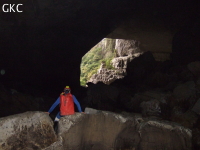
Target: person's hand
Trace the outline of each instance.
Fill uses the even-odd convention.
[[[84,114],[86,113],[84,112],[80,112]]]
[[[49,115],[51,113],[48,112],[44,112],[47,113]]]

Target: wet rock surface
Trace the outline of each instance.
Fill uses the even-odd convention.
[[[24,113],[19,114],[6,117],[0,118],[0,149],[3,150],[40,150],[50,145],[57,140],[57,138],[52,126],[53,126],[53,123],[51,119],[46,113],[42,112],[33,112],[29,111]]]

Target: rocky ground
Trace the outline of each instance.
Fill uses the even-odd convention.
[[[6,117],[0,119],[0,131],[1,135],[0,140],[0,149],[5,150],[11,149],[20,150],[64,150],[68,149],[73,150],[108,150],[112,149],[119,150],[153,150],[157,149],[182,150],[187,150],[192,149],[192,131],[188,128],[182,126],[176,123],[154,118],[146,118],[141,116],[140,114],[130,113],[119,114],[106,111],[97,111],[93,109],[87,108],[87,112],[85,114],[81,113],[76,113],[76,114],[63,117],[59,122],[56,135],[53,128],[53,123],[49,116],[45,113],[36,111],[36,112],[31,111],[12,116]]]

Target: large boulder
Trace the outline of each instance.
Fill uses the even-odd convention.
[[[192,129],[195,127],[199,119],[199,115],[197,115],[194,111],[190,110],[189,110],[184,113],[176,113],[172,112],[172,114],[170,120],[174,122],[178,123],[185,127]]]
[[[145,102],[145,101],[140,104],[142,105],[140,105],[142,108],[142,112],[143,116],[154,116],[159,117],[161,115],[161,111],[160,102],[157,100],[152,100]]]
[[[113,149],[120,150],[124,149],[129,150],[151,150],[160,149],[187,150],[191,150],[191,130],[179,125],[172,122],[165,121],[161,121],[149,119],[144,119],[138,114],[130,114],[122,115],[109,112],[102,111],[97,113],[89,114],[76,113],[75,115],[71,115],[63,117],[59,122],[58,127],[58,136],[59,140],[48,147],[44,150],[62,150],[66,149],[79,150],[85,149],[90,150],[108,150]],[[58,146],[58,148],[55,147]]]
[[[169,116],[169,111],[170,111],[167,103],[168,97],[172,94],[169,92],[160,92],[152,90],[148,90],[150,91],[140,92],[136,93],[131,99],[130,101],[125,103],[125,108],[133,112],[141,113],[145,116],[154,116],[153,114],[158,114],[163,116],[161,117],[165,117]],[[159,115],[155,115],[157,116]],[[155,113],[152,113],[153,112]]]
[[[57,137],[53,129],[53,123],[47,113],[36,111],[37,112],[31,111],[23,113],[14,115],[6,117],[0,118],[0,149],[3,150],[40,150],[50,145],[57,140]]]

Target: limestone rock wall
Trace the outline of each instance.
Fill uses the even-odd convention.
[[[109,57],[109,54],[107,53],[113,52],[115,48],[116,39],[107,38],[103,38],[105,39],[102,39],[99,43],[94,46],[94,47],[98,47],[102,48],[102,52],[103,54],[101,55],[104,55],[104,58]]]
[[[136,53],[142,52],[139,47],[140,42],[135,40],[118,39],[116,39],[116,40],[115,49],[117,50],[117,54],[118,58],[120,56],[127,56],[132,55]]]
[[[124,72],[123,70],[114,70],[103,68],[101,69],[99,69],[98,73],[93,75],[92,76],[88,82],[91,82],[97,84],[95,83],[102,82],[109,85],[111,83],[117,79],[121,79],[123,78],[125,73]]]
[[[106,53],[103,51],[108,50],[107,54],[109,54],[108,52],[113,52],[109,49],[113,49],[115,52],[116,57],[113,58],[111,62],[111,63],[114,68],[115,69],[108,69],[106,68],[104,63],[102,63],[97,73],[92,76],[88,82],[96,83],[101,82],[106,83],[104,84],[109,84],[113,82],[117,79],[122,79],[126,74],[126,69],[129,62],[130,62],[136,57],[140,56],[140,55],[142,52],[139,47],[139,42],[135,40],[114,39],[113,39],[103,39],[103,40],[95,46],[100,47],[102,47],[102,52]]]

